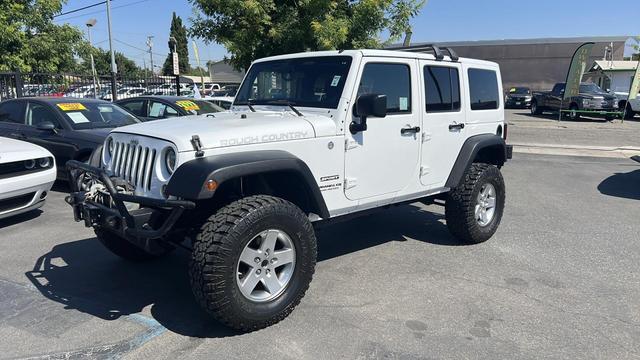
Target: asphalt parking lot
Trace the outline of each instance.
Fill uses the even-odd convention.
[[[289,318],[275,326],[249,334],[238,334],[211,321],[199,310],[190,293],[186,271],[188,254],[181,250],[153,263],[138,265],[125,262],[107,252],[82,225],[73,222],[70,208],[63,203],[64,187],[59,185],[42,211],[0,223],[0,358],[132,358],[308,359],[569,358],[619,359],[640,357],[640,272],[637,267],[640,253],[640,165],[630,160],[517,154],[504,170],[508,193],[506,214],[497,235],[484,245],[462,246],[448,234],[440,207],[416,205],[404,206],[323,229],[319,234],[319,261],[313,283],[302,303]]]

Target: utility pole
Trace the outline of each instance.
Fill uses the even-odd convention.
[[[90,51],[91,51],[90,56],[92,76],[93,82],[93,86],[94,98],[97,98],[99,89],[97,85],[96,76],[97,78],[93,53],[93,47],[91,33],[91,28],[97,23],[97,19],[89,19],[86,23],[89,43],[91,48]]]
[[[151,68],[151,72],[152,76],[154,75],[154,71],[153,54],[152,50],[153,48],[152,38],[153,40],[154,36],[149,36],[147,37],[147,41],[146,43],[149,49],[150,60]]]
[[[111,81],[112,101],[117,101],[117,86],[116,81],[117,67],[115,59],[115,55],[113,47],[112,35],[111,14],[111,5],[110,0],[106,0],[107,13],[108,27],[108,33],[109,43],[111,58],[111,76],[112,74]]]

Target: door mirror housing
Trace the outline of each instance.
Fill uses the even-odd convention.
[[[359,122],[352,121],[349,128],[352,134],[367,130],[367,118],[370,116],[383,118],[386,117],[387,111],[387,96],[380,94],[364,94],[357,98],[354,110],[354,115],[360,118]]]
[[[37,126],[37,129],[42,130],[51,131],[55,131],[56,129],[56,127],[52,122],[48,121],[42,121],[44,122],[40,122]]]

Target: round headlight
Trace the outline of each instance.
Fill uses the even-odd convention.
[[[111,156],[112,156],[115,148],[115,144],[114,143],[113,138],[109,137],[107,141],[107,147],[108,155]]]
[[[24,167],[28,170],[34,169],[34,168],[36,165],[36,161],[32,159],[28,160],[25,160],[24,163]]]
[[[48,168],[50,165],[50,159],[47,157],[39,159],[38,164],[41,168]]]
[[[168,148],[165,152],[165,164],[168,171],[171,175],[175,170],[176,162],[176,152],[172,149],[174,148]]]

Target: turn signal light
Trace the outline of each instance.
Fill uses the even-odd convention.
[[[216,181],[212,180],[208,180],[205,185],[206,189],[211,192],[215,191],[217,189],[218,185],[218,184]]]

